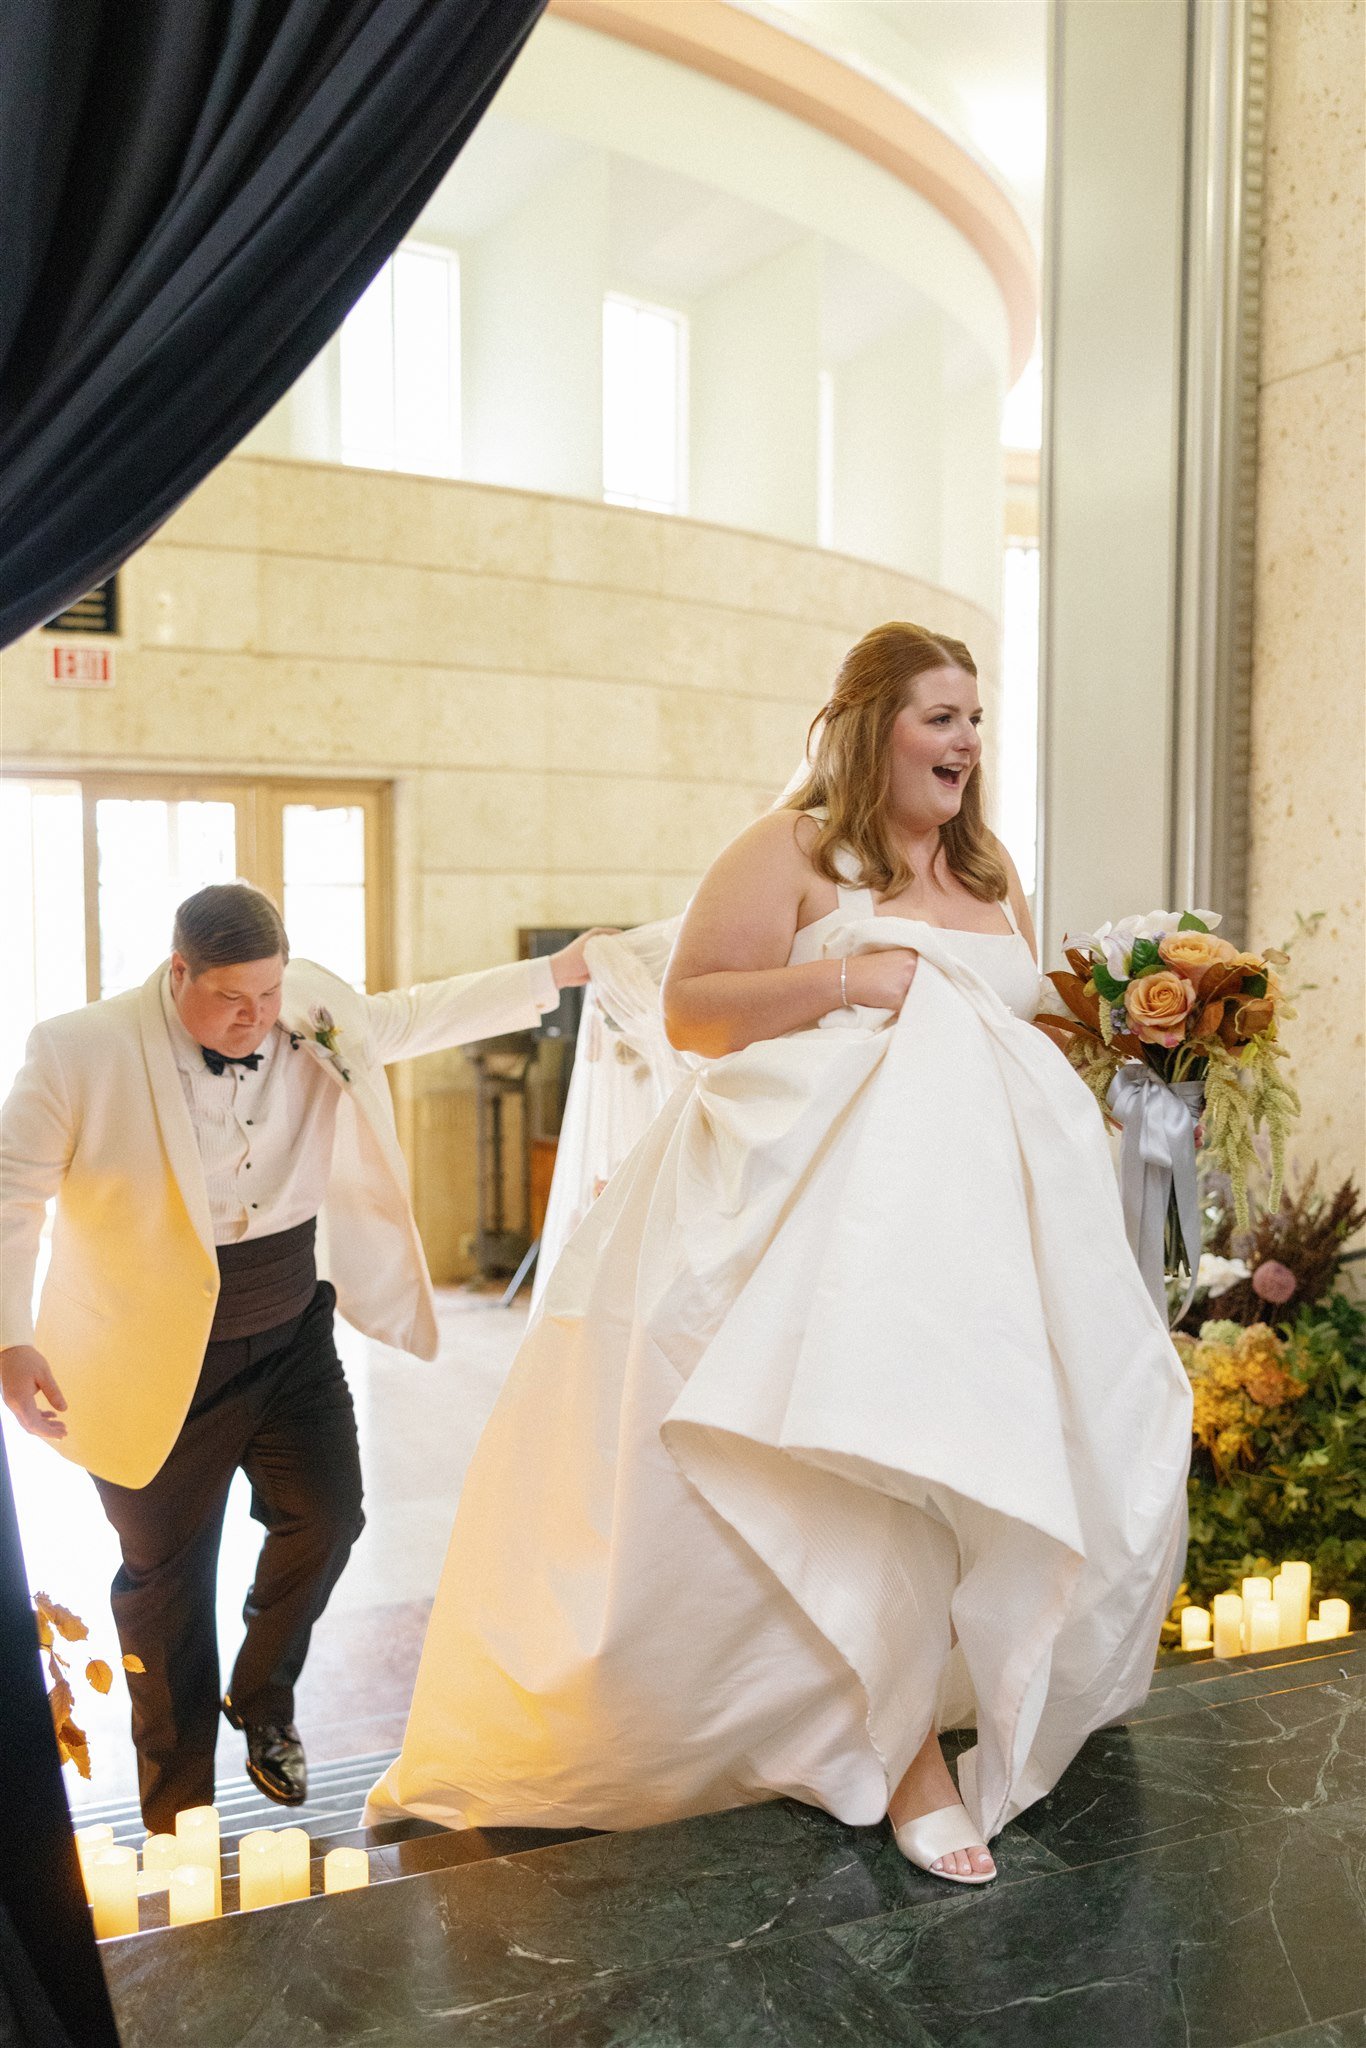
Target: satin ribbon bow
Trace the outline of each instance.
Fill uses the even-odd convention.
[[[1194,1296],[1201,1240],[1196,1168],[1196,1123],[1204,1102],[1200,1081],[1168,1082],[1139,1060],[1120,1066],[1107,1093],[1108,1108],[1122,1127],[1120,1154],[1120,1188],[1126,1233],[1150,1296],[1165,1320],[1168,1316],[1164,1252],[1165,1221],[1173,1192],[1190,1275],[1185,1298],[1173,1321],[1180,1322]]]

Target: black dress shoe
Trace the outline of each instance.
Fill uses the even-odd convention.
[[[247,1773],[252,1782],[270,1799],[285,1806],[297,1806],[305,1802],[307,1791],[307,1770],[305,1754],[296,1726],[292,1723],[248,1722],[236,1710],[229,1695],[224,1695],[223,1713],[232,1726],[245,1734],[247,1743]]]

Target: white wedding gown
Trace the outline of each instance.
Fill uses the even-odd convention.
[[[797,934],[793,962],[893,943],[918,948],[922,960],[900,1015],[849,1010],[703,1065],[676,1092],[565,1247],[469,1470],[433,1610],[402,1751],[369,1797],[369,1821],[405,1812],[448,1824],[631,1827],[788,1794],[857,1824],[874,1823],[931,1726],[977,1728],[958,1775],[985,1840],[1054,1784],[1088,1733],[1141,1701],[1184,1557],[1190,1399],[1186,1378],[1126,1243],[1113,1170],[1095,1100],[1054,1045],[1032,1025],[1039,975],[1021,937],[946,930],[874,912],[868,893],[845,889],[835,910]]]
[[[697,1060],[672,1048],[665,1031],[659,992],[682,916],[590,939],[586,952],[591,979],[586,987],[546,1213],[542,1227],[530,1305],[534,1317],[561,1252],[609,1178],[628,1155],[678,1085],[694,1069]]]

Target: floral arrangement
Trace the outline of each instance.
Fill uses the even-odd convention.
[[[291,1030],[290,1037],[291,1048],[296,1051],[302,1043],[316,1045],[324,1059],[335,1067],[343,1083],[351,1083],[351,1074],[344,1062],[339,1045],[342,1032],[328,1008],[318,1003],[310,1008],[309,1021],[313,1028],[310,1035]]]
[[[1181,1608],[1204,1603],[1246,1575],[1267,1574],[1286,1556],[1310,1560],[1316,1585],[1360,1608],[1366,1604],[1366,1312],[1346,1287],[1348,1265],[1364,1256],[1347,1243],[1366,1223],[1366,1209],[1352,1180],[1326,1195],[1312,1173],[1276,1200],[1251,1202],[1247,1226],[1239,1225],[1228,1179],[1207,1175],[1205,1214],[1207,1252],[1200,1262],[1203,1298],[1173,1338],[1192,1385],[1194,1443],[1189,1487],[1190,1539],[1184,1583],[1163,1634],[1165,1642],[1177,1639]]]
[[[1131,1063],[1141,1063],[1171,1089],[1193,1082],[1199,1090],[1199,1134],[1207,1159],[1225,1171],[1239,1227],[1248,1223],[1247,1186],[1256,1161],[1255,1136],[1264,1126],[1271,1144],[1273,1203],[1277,1200],[1287,1129],[1300,1104],[1282,1070],[1278,1023],[1293,1015],[1276,971],[1289,960],[1285,951],[1243,952],[1214,933],[1221,917],[1209,911],[1157,912],[1123,919],[1064,942],[1069,971],[1047,976],[1064,1010],[1043,1012],[1035,1021],[1058,1042],[1106,1109],[1114,1109],[1116,1076]]]

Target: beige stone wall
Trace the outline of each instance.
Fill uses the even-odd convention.
[[[1294,929],[1296,914],[1326,913],[1315,937],[1296,947],[1291,979],[1309,984],[1289,1036],[1305,1105],[1294,1154],[1335,1173],[1363,1170],[1363,882],[1364,878],[1363,609],[1366,598],[1366,479],[1363,475],[1363,9],[1360,0],[1273,0],[1270,10],[1269,96],[1254,656],[1250,937],[1277,943]]]
[[[995,709],[996,626],[969,603],[898,574],[805,546],[620,509],[466,484],[238,455],[224,464],[123,572],[126,632],[114,691],[81,693],[45,686],[41,634],[4,653],[6,765],[382,777],[394,790],[394,970],[399,981],[434,977],[515,957],[518,925],[645,921],[679,911],[710,858],[782,788],[844,650],[874,622],[909,616],[966,639],[982,660],[988,717]],[[419,1061],[403,1082],[419,1219],[437,1278],[462,1272],[459,1239],[474,1226],[469,1068],[458,1053]]]

